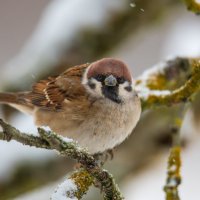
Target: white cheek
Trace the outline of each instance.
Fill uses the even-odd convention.
[[[83,76],[82,80],[82,84],[83,84],[87,91],[95,97],[103,97],[103,95],[101,89],[102,86],[100,82],[99,82],[95,79],[92,78],[91,80],[92,81],[90,82],[95,84],[95,88],[93,89],[91,89],[88,85],[88,81],[87,74],[90,67],[90,65],[86,70]]]
[[[97,98],[102,97],[103,97],[102,90],[102,84],[96,80],[92,78],[90,81],[91,81],[91,83],[95,85],[95,88],[93,89],[89,87],[87,83],[85,84],[84,84],[88,92],[94,96],[95,97],[99,97]]]
[[[133,86],[131,84],[132,90],[132,91],[128,91],[124,88],[129,86],[129,83],[127,82],[122,83],[124,84],[119,84],[119,96],[123,99],[128,99],[132,98],[135,94],[134,89],[133,91]]]
[[[93,89],[94,94],[98,96],[102,96],[100,97],[104,96],[102,94],[102,84],[96,80],[94,79],[92,79],[91,82],[95,84],[95,89]]]

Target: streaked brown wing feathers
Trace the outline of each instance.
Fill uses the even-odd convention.
[[[35,84],[32,88],[32,92],[29,93],[28,96],[29,101],[36,106],[51,110],[58,110],[62,109],[62,105],[65,99],[69,101],[73,100],[85,95],[85,90],[83,86],[81,84],[81,78],[84,71],[88,65],[89,64],[83,64],[85,65],[76,66],[67,70],[62,74],[60,76],[54,77],[50,77],[46,80],[42,80]]]

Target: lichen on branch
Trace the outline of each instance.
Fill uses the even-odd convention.
[[[200,3],[199,3],[194,0],[184,0],[187,6],[188,10],[189,10],[197,14],[200,14]]]
[[[66,198],[70,200],[70,199],[75,200],[81,199],[86,192],[88,191],[89,187],[93,184],[94,180],[92,176],[85,170],[81,170],[74,173],[68,178],[64,180],[64,182],[59,185],[58,186],[53,194],[52,193],[51,200],[66,199]]]
[[[135,87],[142,101],[143,109],[160,106],[171,106],[171,105],[188,101],[192,96],[194,94],[199,91],[200,87],[199,88],[200,82],[200,59],[174,58],[176,59],[169,60],[155,66],[151,69],[144,72],[135,82]]]
[[[167,175],[168,173],[166,184],[164,188],[164,190],[166,194],[166,200],[180,200],[178,192],[178,186],[180,185],[181,181],[180,170],[181,164],[181,160],[180,156],[181,150],[180,146],[175,146],[171,149],[168,161],[168,170]]]

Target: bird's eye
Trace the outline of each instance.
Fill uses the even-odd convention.
[[[96,80],[101,82],[104,81],[105,77],[106,76],[100,74],[95,77]]]
[[[125,81],[126,80],[122,77],[118,77],[117,80],[118,84],[123,84]]]

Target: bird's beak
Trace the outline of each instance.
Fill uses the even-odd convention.
[[[105,80],[106,81],[104,81],[106,86],[116,86],[117,85],[117,81],[115,77],[113,75],[109,75]]]

